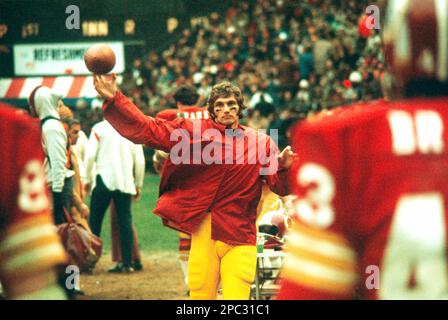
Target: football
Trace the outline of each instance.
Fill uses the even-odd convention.
[[[108,46],[103,44],[92,45],[85,53],[84,56],[85,65],[89,71],[95,74],[106,74],[110,72],[114,67],[116,62],[116,58],[114,53],[112,49]]]

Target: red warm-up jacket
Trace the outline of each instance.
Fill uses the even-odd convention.
[[[179,149],[180,135],[191,137],[188,143],[191,150],[190,163],[193,155],[204,154],[219,140],[219,146],[213,150],[222,149],[222,163],[207,163],[203,161],[188,164],[184,163],[172,165],[164,174],[164,179],[161,183],[160,194],[154,213],[162,218],[166,225],[184,232],[193,233],[197,230],[203,219],[210,212],[212,216],[212,239],[219,240],[231,245],[254,245],[256,241],[256,209],[261,195],[262,181],[265,180],[273,191],[280,195],[287,195],[287,170],[278,167],[277,161],[278,149],[269,136],[239,125],[239,133],[229,139],[225,126],[215,123],[212,119],[195,120],[180,118],[170,121],[145,116],[129,99],[118,91],[113,99],[106,101],[103,106],[104,116],[120,134],[133,142],[168,152]],[[171,152],[169,161],[176,163]],[[258,155],[254,161],[254,153]],[[264,152],[259,153],[264,147]]]

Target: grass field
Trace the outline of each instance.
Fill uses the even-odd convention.
[[[158,196],[159,176],[152,174],[146,174],[143,189],[141,201],[133,202],[132,211],[133,221],[137,230],[140,248],[144,252],[157,251],[177,250],[178,244],[178,239],[177,232],[164,226],[163,225],[160,218],[152,213]],[[103,224],[101,236],[103,242],[104,254],[110,253],[111,249],[110,230],[110,216],[109,211],[106,214]],[[89,198],[87,203],[90,204]]]

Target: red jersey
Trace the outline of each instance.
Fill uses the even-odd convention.
[[[195,149],[203,153],[211,146],[217,147],[220,163],[180,163],[169,167],[165,166],[160,188],[160,194],[154,213],[162,217],[166,225],[187,233],[194,233],[202,222],[205,216],[211,212],[212,218],[212,239],[219,240],[231,245],[256,245],[256,210],[261,194],[262,180],[266,181],[274,192],[283,195],[288,193],[286,182],[288,170],[276,168],[268,174],[261,175],[260,170],[266,166],[270,167],[271,163],[263,165],[263,161],[250,162],[249,143],[244,143],[246,138],[265,150],[270,159],[279,154],[274,142],[267,136],[245,127],[238,128],[245,134],[228,139],[236,144],[231,145],[226,138],[225,126],[216,123],[210,119],[195,120],[182,118],[169,121],[146,116],[127,98],[121,92],[117,92],[113,99],[106,101],[103,106],[104,117],[110,122],[119,133],[134,143],[145,144],[153,148],[168,152],[178,144],[177,139],[172,138],[176,132],[184,132],[180,135],[191,135],[199,127],[199,141],[195,137],[189,142],[195,154]],[[236,152],[244,162],[227,164],[226,159],[227,154],[235,155]],[[206,137],[206,133],[222,141],[218,142]],[[243,146],[239,150],[236,146]]]
[[[0,104],[0,157],[0,281],[5,285],[6,291],[10,281],[20,279],[30,274],[50,269],[66,261],[66,255],[57,235],[50,210],[50,203],[43,172],[43,165],[44,155],[41,145],[40,125],[27,116],[20,114],[16,110]]]
[[[207,109],[206,108],[194,107],[185,107],[187,108],[177,109],[169,109],[163,110],[158,113],[156,117],[161,119],[165,119],[166,120],[171,121],[177,118],[196,119],[209,119],[209,113]]]
[[[168,109],[160,111],[156,116],[156,118],[165,120],[170,121],[174,120],[178,118],[193,119],[209,119],[209,113],[206,108],[194,107],[188,107],[180,109]],[[170,157],[167,157],[163,164],[162,170],[160,174],[161,176],[160,186],[161,186],[160,190],[164,190],[166,185],[168,185],[169,181],[168,176],[165,172],[171,172],[174,168],[173,169],[174,164],[170,161]]]
[[[390,102],[380,101],[341,109],[311,123],[306,121],[295,129],[293,146],[300,158],[291,170],[290,184],[296,197],[294,201],[294,226],[289,236],[289,254],[283,270],[284,279],[279,296],[280,299],[317,299],[358,297],[370,299],[421,299],[448,298],[447,228],[448,214],[448,107],[448,98],[435,98]]]

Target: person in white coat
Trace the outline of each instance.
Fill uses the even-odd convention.
[[[145,160],[142,146],[134,144],[119,134],[106,120],[93,126],[89,139],[86,152],[86,186],[88,191],[94,182],[91,199],[89,223],[93,233],[100,237],[104,215],[112,199],[116,208],[118,220],[121,245],[122,263],[117,268],[126,273],[133,272],[132,261],[133,236],[132,231],[131,201],[133,196],[138,197],[143,183],[145,168]],[[91,173],[95,164],[95,176]]]
[[[46,157],[45,166],[46,178],[51,188],[53,199],[53,211],[55,224],[62,224],[65,220],[64,207],[68,212],[72,196],[73,188],[73,178],[74,172],[71,168],[68,152],[68,136],[61,122],[59,112],[58,114],[59,103],[62,97],[53,90],[44,86],[39,86],[32,91],[29,100],[31,115],[39,118],[41,122],[43,146]]]

